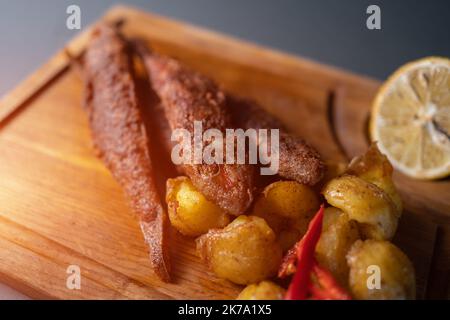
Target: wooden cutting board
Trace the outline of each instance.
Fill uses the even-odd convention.
[[[90,139],[86,116],[82,109],[82,83],[63,50],[0,101],[0,280],[35,298],[88,299],[155,299],[182,298],[189,299],[234,298],[241,288],[214,276],[200,261],[196,254],[193,240],[173,232],[171,248],[174,282],[170,284],[161,283],[151,272],[146,248],[137,223],[129,210],[118,185],[94,154]],[[185,24],[119,5],[109,10],[103,19],[112,22],[125,18],[123,30],[127,36],[145,39],[157,51],[174,56],[215,79],[231,92],[255,99],[286,123],[291,130],[307,139],[329,160],[344,160],[364,152],[367,146],[366,124],[371,101],[379,85],[376,81],[303,59],[257,46]],[[448,297],[450,225],[450,180],[435,182],[418,182],[397,174],[396,181],[400,188],[406,207],[395,242],[410,256],[416,268],[419,297]],[[81,290],[71,290],[66,287],[67,269],[71,265],[78,265],[81,271]],[[81,54],[89,38],[89,29],[66,45],[71,54]]]

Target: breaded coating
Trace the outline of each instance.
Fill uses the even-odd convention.
[[[251,128],[256,129],[280,129],[279,154],[279,175],[284,178],[296,181],[300,183],[312,186],[319,182],[322,178],[325,171],[325,167],[318,152],[314,148],[310,146],[302,139],[287,132],[283,124],[266,111],[254,101],[246,100],[228,95],[227,102],[231,112],[233,121],[236,127],[247,129]]]
[[[225,95],[213,81],[204,76],[185,67],[176,60],[149,52],[142,43],[137,43],[136,47],[144,62],[153,88],[161,100],[169,124],[172,132],[177,129],[185,129],[191,134],[193,146],[194,142],[194,121],[201,121],[203,130],[217,129],[225,135],[225,129],[233,127],[225,102]],[[192,159],[178,166],[191,180],[195,187],[203,193],[207,199],[211,201],[227,212],[233,215],[239,215],[245,213],[253,201],[254,177],[254,167],[246,164],[225,164],[225,146],[223,146],[224,164],[196,164]]]
[[[169,259],[167,247],[168,242],[166,229],[167,221],[166,213],[156,189],[151,159],[149,149],[149,139],[142,119],[136,94],[131,62],[127,50],[127,44],[115,28],[107,25],[102,25],[95,30],[83,58],[82,69],[86,87],[85,100],[85,107],[88,114],[92,137],[99,156],[103,161],[124,190],[133,210],[137,214],[142,232],[149,247],[151,264],[156,274],[164,281],[170,281],[169,268]]]

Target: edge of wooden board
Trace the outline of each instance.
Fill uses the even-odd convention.
[[[127,6],[117,5],[109,9],[104,16],[81,33],[75,36],[64,48],[60,50],[44,64],[11,91],[0,99],[0,124],[42,89],[49,82],[64,71],[70,64],[70,59],[66,53],[67,49],[74,57],[82,52],[89,39],[90,31],[99,23],[103,21],[113,22],[119,19],[137,19],[159,28],[149,28],[146,32],[163,40],[170,37],[172,41],[179,42],[187,37],[193,40],[188,43],[183,40],[184,45],[199,47],[203,44],[211,43],[215,46],[208,46],[211,53],[229,60],[229,47],[239,47],[240,54],[231,58],[236,62],[259,66],[263,65],[266,70],[272,73],[285,75],[297,79],[308,79],[312,85],[324,87],[330,89],[344,85],[354,94],[364,96],[372,93],[379,86],[379,82],[371,78],[354,74],[340,69],[259,45],[186,23],[174,20]],[[175,32],[165,32],[161,33],[161,30],[170,30]]]
[[[144,30],[147,37],[175,43],[183,43],[183,46],[199,50],[208,47],[209,52],[222,59],[261,68],[271,73],[283,75],[303,82],[307,79],[308,83],[315,86],[319,86],[323,89],[332,90],[344,84],[348,90],[348,94],[371,98],[374,91],[378,89],[380,82],[367,76],[359,75],[337,67],[318,62],[279,50],[261,45],[252,42],[188,23],[137,9],[130,6],[116,5],[109,10],[104,17],[107,21],[116,21],[124,17],[146,22],[150,27]],[[235,51],[231,52],[230,48],[239,48],[239,55],[235,55]],[[161,34],[160,30],[168,30]],[[191,39],[187,43],[186,38]]]
[[[11,91],[3,96],[0,100],[0,124],[11,115],[25,103],[42,89],[50,82],[64,71],[70,64],[70,60],[65,51],[67,49],[74,54],[79,54],[84,46],[87,42],[92,26],[83,32],[74,37],[64,48],[60,50],[45,63],[18,85]]]

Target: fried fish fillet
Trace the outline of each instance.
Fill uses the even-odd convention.
[[[255,102],[250,100],[243,99],[228,95],[227,102],[231,112],[233,121],[237,127],[245,129],[253,128],[254,129],[280,129],[279,142],[279,175],[284,178],[296,181],[303,184],[314,185],[321,180],[324,174],[325,167],[318,152],[302,139],[292,134],[288,133],[283,124],[271,115]]]
[[[161,100],[171,130],[184,129],[190,133],[194,144],[194,121],[201,121],[203,130],[217,129],[224,134],[226,129],[233,127],[225,102],[225,95],[213,81],[204,76],[185,67],[176,60],[149,52],[142,43],[134,43],[145,65],[153,88]],[[254,166],[246,164],[224,164],[216,164],[197,164],[191,160],[179,165],[184,173],[191,179],[195,187],[201,191],[207,199],[213,202],[230,214],[237,215],[243,214],[252,203],[254,187]]]
[[[155,185],[153,168],[149,150],[149,139],[142,119],[133,76],[133,70],[127,44],[115,28],[107,25],[101,25],[96,29],[84,55],[82,63],[82,70],[86,88],[85,97],[85,107],[88,115],[91,132],[95,147],[100,157],[122,187],[134,211],[138,217],[141,229],[150,252],[150,258],[153,269],[157,276],[164,281],[170,281],[169,256],[167,246],[168,238],[166,213]]]

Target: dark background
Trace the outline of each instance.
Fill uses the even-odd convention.
[[[129,1],[71,0],[0,0],[0,97],[45,61],[68,41],[76,32],[66,28],[66,7],[71,4],[80,5],[82,15],[82,27],[86,26],[102,15],[106,9],[116,3],[125,3],[163,15],[186,21],[235,36],[359,73],[382,79],[386,77],[400,65],[410,60],[429,55],[450,56],[450,0],[417,1],[405,0],[368,1],[364,0],[197,0],[133,0]],[[382,30],[367,30],[366,25],[366,8],[371,4],[380,5]]]

